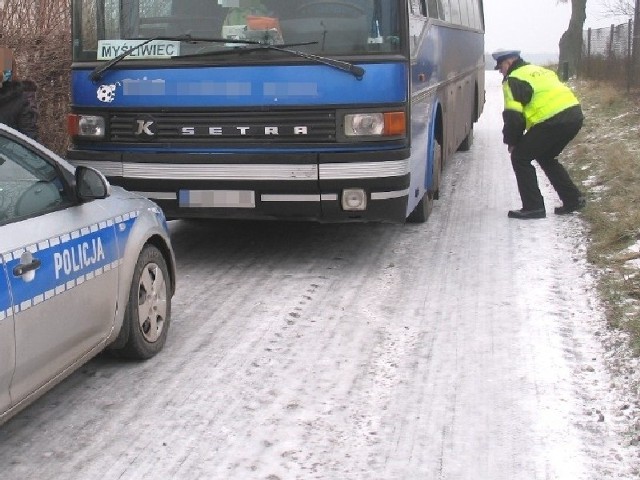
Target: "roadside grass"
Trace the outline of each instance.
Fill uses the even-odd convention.
[[[564,152],[561,159],[576,182],[580,182],[588,200],[587,206],[583,211],[583,218],[587,221],[589,236],[587,251],[588,260],[598,269],[598,288],[606,310],[609,327],[625,329],[630,335],[630,345],[636,355],[640,355],[640,91],[630,94],[609,84],[578,80],[571,85],[581,101],[585,116],[585,123],[580,133]]]

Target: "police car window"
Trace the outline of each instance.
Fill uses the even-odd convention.
[[[55,167],[34,152],[6,137],[0,137],[0,225],[42,214],[68,205],[72,203],[71,199],[65,193],[63,181]]]

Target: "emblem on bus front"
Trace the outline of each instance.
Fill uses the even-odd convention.
[[[97,90],[97,96],[98,100],[104,103],[110,103],[114,101],[116,96],[116,84],[110,84],[108,85],[100,85]]]
[[[148,138],[156,136],[155,120],[147,118],[143,118],[141,119],[137,119],[134,128],[134,134],[138,137],[146,137]]]

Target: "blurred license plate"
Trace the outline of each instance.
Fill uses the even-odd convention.
[[[197,208],[255,208],[255,191],[219,190],[180,190],[178,195],[180,207]]]

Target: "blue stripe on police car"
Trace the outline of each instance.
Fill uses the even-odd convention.
[[[132,212],[99,223],[33,244],[3,255],[13,295],[13,312],[17,313],[39,304],[55,296],[63,293],[112,269],[117,268],[122,260],[120,245],[124,246],[132,226],[139,212]],[[41,266],[37,269],[34,276],[16,276],[11,274],[26,251],[41,262]]]
[[[8,290],[7,285],[7,277],[5,269],[1,262],[1,255],[0,258],[0,321],[6,318],[11,315],[11,301]]]

